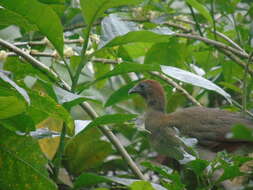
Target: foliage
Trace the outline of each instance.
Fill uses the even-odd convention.
[[[252,171],[241,171],[241,166],[251,161],[250,157],[219,152],[213,160],[209,161],[198,158],[180,166],[180,169],[172,164],[154,164],[157,155],[148,142],[148,132],[143,130],[141,119],[136,117],[143,113],[145,106],[141,98],[127,93],[129,89],[142,79],[146,78],[158,80],[165,88],[168,101],[167,112],[172,112],[179,108],[190,106],[194,104],[201,104],[207,107],[218,107],[232,111],[250,112],[253,108],[253,87],[252,46],[253,4],[247,0],[125,0],[14,0],[10,1],[0,0],[0,129],[0,187],[6,190],[19,189],[59,189],[63,188],[70,189],[126,189],[139,190],[143,189],[172,190],[195,189],[201,190],[222,189],[221,183],[227,179],[231,180],[239,176],[250,176]],[[238,125],[233,127],[229,135],[244,140],[253,141],[252,130],[244,126]],[[144,182],[141,175],[136,176],[136,166],[129,165],[129,154],[149,180]],[[251,189],[251,183],[246,180],[242,186],[246,189]],[[214,179],[215,172],[223,170],[219,178]],[[5,45],[6,41],[10,42],[13,46]]]

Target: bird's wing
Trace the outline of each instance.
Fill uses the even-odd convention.
[[[193,150],[184,143],[182,139],[178,136],[176,131],[172,128],[160,127],[158,127],[156,131],[152,134],[151,139],[153,145],[157,152],[161,154],[166,155],[177,160],[183,160],[187,155],[188,157],[191,155],[195,156],[195,154]]]
[[[174,127],[178,128],[180,132],[184,135],[189,137],[196,138],[199,142],[199,144],[206,146],[219,146],[222,142],[225,146],[226,143],[242,143],[246,141],[244,140],[227,138],[227,134],[231,132],[231,127],[237,124],[242,124],[247,126],[253,128],[253,121],[238,114],[222,110],[209,108],[194,107],[192,108],[188,108],[168,115],[168,124],[169,128]]]

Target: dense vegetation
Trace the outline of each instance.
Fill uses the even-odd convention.
[[[173,164],[161,165],[154,161],[157,155],[148,142],[148,132],[144,130],[141,117],[145,109],[144,101],[140,97],[126,93],[139,81],[145,78],[158,80],[165,88],[168,101],[167,112],[172,112],[179,108],[193,106],[218,107],[232,111],[240,111],[252,117],[253,100],[253,69],[252,65],[253,5],[250,0],[78,0],[0,0],[0,111],[0,188],[5,190],[22,189],[48,190],[55,189],[127,189],[139,190],[166,189],[173,190],[194,189],[205,190],[221,188],[222,181],[240,176],[245,176],[243,188],[253,189],[250,181],[251,171],[240,171],[240,167],[252,158],[240,155],[232,155],[225,152],[219,152],[213,161],[197,159],[183,165],[179,171]],[[253,142],[252,131],[245,126],[234,126],[230,134]],[[223,169],[223,174],[216,180],[211,179],[216,169]]]

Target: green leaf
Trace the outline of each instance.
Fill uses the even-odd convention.
[[[34,131],[35,129],[35,125],[31,117],[28,115],[24,113],[17,115],[10,117],[6,119],[0,120],[0,124],[9,129],[13,131],[17,131],[26,132]],[[0,109],[1,111],[1,107]]]
[[[152,46],[146,54],[145,57],[144,64],[157,64],[162,65],[177,66],[183,63],[185,54],[187,54],[186,50],[183,45],[179,44],[176,39],[172,38],[169,43],[157,43]],[[184,52],[184,55],[181,53]]]
[[[240,167],[238,166],[228,166],[230,165],[226,166],[224,169],[223,167],[224,171],[222,175],[218,180],[218,184],[219,183],[228,179],[232,179],[238,176],[242,176],[243,174],[244,173],[240,172]]]
[[[25,103],[18,98],[14,96],[0,96],[0,119],[4,119],[20,114],[25,111],[26,107]]]
[[[4,70],[10,71],[14,76],[13,76],[15,80],[23,79],[29,75],[29,76],[38,77],[42,79],[43,80],[50,81],[48,77],[43,73],[39,70],[35,68],[30,64],[29,63],[22,60],[17,57],[8,57],[6,61],[4,63]]]
[[[118,123],[122,123],[133,119],[137,117],[137,115],[133,114],[112,114],[110,115],[106,115],[99,117],[98,117],[91,122],[87,127],[87,128],[95,126],[110,124]]]
[[[122,6],[127,5],[134,5],[139,3],[141,1],[139,0],[91,0],[93,1],[87,0],[80,0],[80,2],[82,9],[83,16],[87,25],[91,25],[101,16],[102,16],[105,11],[110,8]]]
[[[81,173],[86,171],[89,169],[94,169],[96,168],[103,163],[104,159],[112,152],[112,148],[110,143],[106,141],[104,141],[100,139],[101,135],[100,131],[96,128],[87,128],[87,127],[67,142],[64,153],[64,165],[68,171],[72,174],[76,175],[80,175]]]
[[[113,70],[98,78],[95,82],[103,79],[108,78],[113,76],[122,74],[132,72],[139,72],[156,71],[160,71],[160,67],[157,65],[147,65],[135,63],[130,63],[124,62],[116,66]]]
[[[36,0],[13,0],[9,1],[4,0],[0,0],[0,5],[7,9],[16,13],[25,18],[30,24],[35,25],[37,26],[41,33],[45,35],[50,41],[54,46],[61,56],[62,54],[63,56],[63,28],[60,20],[56,13],[54,12],[52,8],[44,4],[39,2]]]
[[[57,87],[54,87],[55,92],[57,96],[58,102],[64,106],[67,110],[68,110],[72,109],[70,108],[81,103],[85,101],[96,101],[91,98],[92,97],[87,97],[75,94],[62,89]]]
[[[162,27],[162,29],[155,31],[136,31],[128,32],[128,33],[124,35],[118,36],[114,38],[103,46],[98,52],[102,50],[103,48],[107,48],[125,44],[137,42],[141,42],[158,43],[167,42],[171,39],[171,35],[174,34],[168,29],[164,32]]]
[[[247,127],[243,125],[238,124],[238,125],[233,126],[232,129],[233,138],[243,140],[249,141],[253,141],[253,133],[252,129]]]
[[[51,180],[48,175],[46,167],[47,161],[41,152],[38,144],[35,140],[30,137],[24,136],[19,136],[12,132],[0,127],[0,175],[0,184],[1,188],[7,190],[20,189],[53,190],[57,190],[56,185]]]
[[[150,182],[146,181],[137,181],[135,182],[130,185],[130,189],[133,190],[155,190],[151,184]]]
[[[112,177],[114,176],[110,177],[108,177],[106,178],[116,183],[123,184],[121,185],[129,186],[134,183],[142,180],[131,179],[125,178]],[[154,189],[155,188],[157,190],[166,190],[166,188],[165,188],[160,185],[153,183],[151,183]]]
[[[1,17],[0,24],[0,28],[4,28],[10,26],[10,25],[14,25],[18,26],[23,29],[27,31],[35,31],[39,29],[36,27],[37,26],[28,22],[25,18],[18,14],[9,10],[5,9],[0,9],[0,19]]]
[[[29,105],[30,103],[30,99],[27,93],[24,89],[20,87],[13,81],[7,77],[4,73],[0,72],[0,82],[6,86],[9,86],[10,88],[14,88],[19,94],[23,96],[23,97]]]
[[[107,100],[104,106],[107,107],[115,104],[120,102],[121,101],[128,99],[132,96],[130,95],[128,95],[128,91],[139,81],[133,81],[129,83],[128,84],[123,86],[117,90],[113,92]]]
[[[206,160],[196,159],[198,160],[194,160],[188,163],[187,162],[187,167],[188,167],[192,170],[198,175],[202,175],[205,169],[208,165],[209,164],[207,160]]]
[[[208,10],[200,3],[196,0],[186,0],[187,4],[188,3],[194,8],[203,16],[208,20],[210,24],[214,23],[212,21],[212,19],[211,15],[210,15]]]
[[[74,132],[74,122],[69,112],[62,106],[56,102],[50,97],[46,95],[40,94],[38,92],[34,91],[30,91],[29,93],[31,100],[31,106],[27,108],[29,109],[27,111],[29,115],[33,118],[34,122],[37,124],[42,121],[48,117],[51,117],[65,121],[68,127],[67,129],[68,133],[68,134],[72,135]]]
[[[188,71],[183,70],[175,67],[167,66],[161,66],[161,68],[162,72],[169,76],[178,80],[184,82],[197,86],[210,90],[214,91],[222,95],[223,96],[231,103],[231,96],[226,92],[218,86],[212,82],[198,75],[192,73]]]
[[[87,187],[92,186],[97,184],[106,182],[110,182],[110,180],[105,177],[101,176],[91,173],[84,173],[82,174],[75,180],[74,184],[74,188],[77,189],[83,187]]]

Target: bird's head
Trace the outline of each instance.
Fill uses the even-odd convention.
[[[157,81],[153,80],[143,80],[128,91],[129,94],[136,93],[142,96],[146,101],[149,107],[155,110],[164,112],[165,110],[165,96],[163,88]]]

